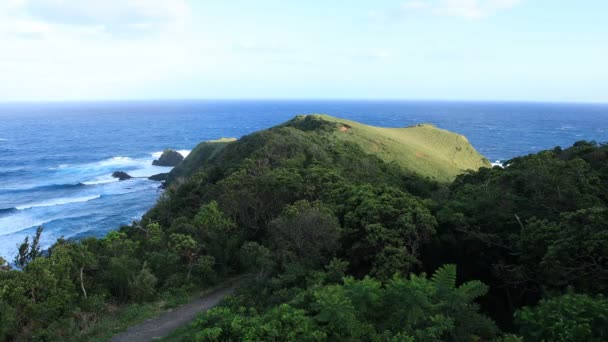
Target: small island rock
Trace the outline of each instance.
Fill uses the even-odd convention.
[[[130,179],[132,178],[130,175],[123,171],[116,171],[112,173],[112,177],[117,178],[121,181]]]
[[[160,166],[173,167],[180,163],[184,158],[180,153],[174,150],[169,149],[165,149],[161,155],[158,160],[154,160],[152,164],[156,166]]]

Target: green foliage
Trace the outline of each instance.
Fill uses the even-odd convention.
[[[26,237],[22,243],[18,247],[18,253],[14,261],[16,265],[20,268],[24,268],[27,264],[35,258],[40,256],[40,238],[43,230],[43,226],[39,226],[36,230],[36,232],[30,244],[29,237]]]
[[[300,201],[292,205],[286,206],[281,215],[270,223],[269,230],[272,248],[275,254],[284,264],[297,263],[308,266],[320,266],[326,264],[335,254],[339,246],[340,227],[336,218],[330,210],[319,203],[312,204],[307,201]]]
[[[456,270],[454,266],[447,266],[438,270],[431,279],[421,276],[413,276],[409,279],[397,275],[385,283],[369,277],[359,280],[347,277],[341,285],[325,285],[304,290],[288,302],[269,307],[261,312],[240,306],[238,300],[230,302],[228,306],[213,309],[199,317],[192,327],[195,339],[201,341],[230,340],[320,340],[341,341],[364,340],[405,340],[426,341],[445,340],[466,341],[492,338],[498,335],[498,330],[490,319],[481,314],[473,301],[488,290],[481,282],[469,282],[456,287]]]
[[[581,142],[568,149],[557,149],[514,159],[507,162],[506,168],[485,169],[459,177],[451,187],[449,199],[439,207],[437,215],[440,226],[439,235],[441,239],[435,250],[440,250],[443,255],[432,255],[437,263],[448,261],[472,265],[466,269],[466,277],[482,277],[496,289],[501,288],[506,292],[505,302],[512,311],[518,306],[534,304],[541,295],[562,291],[571,286],[580,291],[592,294],[608,291],[608,265],[606,261],[608,238],[608,181],[606,164],[608,147],[586,142]]]
[[[136,302],[142,302],[149,301],[155,298],[155,286],[157,282],[157,279],[150,271],[146,266],[145,262],[140,272],[132,277],[132,278],[129,282],[130,291],[132,299]]]
[[[360,123],[324,115],[308,115],[306,116],[298,116],[286,124],[305,130],[313,129],[317,132],[331,132],[333,139],[352,142],[361,147],[364,151],[377,155],[387,162],[395,162],[406,170],[413,172],[424,177],[430,177],[440,181],[451,181],[459,174],[467,170],[476,170],[482,167],[490,167],[490,163],[472,147],[466,138],[460,135],[437,128],[429,124],[424,124],[403,128],[389,128],[369,126]],[[318,126],[324,127],[319,131]]]
[[[243,244],[240,251],[241,263],[245,269],[258,272],[258,277],[261,278],[265,276],[267,272],[269,272],[273,266],[274,263],[272,259],[272,255],[269,249],[255,242],[250,241]]]
[[[344,227],[344,242],[347,249],[348,261],[354,267],[365,270],[371,267],[371,273],[383,279],[388,279],[395,273],[405,274],[418,264],[418,259],[422,246],[434,234],[437,223],[424,202],[413,196],[392,187],[374,187],[366,185],[341,188],[332,194],[332,202],[336,203],[337,210],[339,217],[343,217]]]
[[[595,297],[581,294],[567,294],[541,301],[537,307],[525,307],[517,312],[515,317],[520,333],[526,340],[543,341],[606,341],[608,337],[608,299],[601,295]]]
[[[114,326],[123,326],[188,301],[189,294],[234,274],[251,272],[250,283],[222,306],[203,314],[183,337],[187,340],[263,340],[474,341],[478,340],[521,341],[516,335],[502,335],[487,313],[499,322],[504,330],[513,332],[512,312],[526,305],[515,315],[520,334],[530,340],[606,340],[606,298],[594,295],[608,291],[608,146],[587,142],[514,159],[504,168],[478,168],[488,165],[463,137],[427,125],[398,129],[378,128],[324,116],[301,116],[284,124],[231,141],[204,142],[170,173],[168,187],[155,207],[141,220],[103,237],[70,242],[61,239],[44,254],[39,247],[42,228],[18,247],[15,271],[0,257],[0,340],[86,340],[98,333],[108,338]],[[550,297],[570,287],[582,294]],[[467,169],[477,170],[460,176],[449,186],[442,184]],[[421,272],[437,269],[429,279]],[[151,305],[157,297],[163,302]],[[535,306],[541,297],[548,298]]]
[[[219,208],[217,202],[214,201],[202,206],[192,221],[195,228],[194,237],[205,246],[204,251],[215,259],[215,261],[225,273],[238,266],[238,261],[237,255],[240,247],[243,242],[242,234],[237,228],[233,221],[227,217]]]

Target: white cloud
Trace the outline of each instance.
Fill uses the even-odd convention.
[[[402,5],[402,9],[407,12],[420,12],[434,15],[460,17],[468,19],[476,19],[483,18],[498,12],[512,8],[521,3],[524,0],[428,0],[424,1],[420,0],[406,2]]]
[[[105,0],[101,1],[65,0],[0,0],[0,39],[2,43],[2,53],[0,57],[0,100],[27,98],[88,97],[101,97],[119,86],[130,88],[184,75],[188,69],[195,62],[191,56],[189,29],[190,10],[183,0]]]
[[[89,26],[103,27],[108,33],[122,35],[140,32],[144,30],[161,30],[169,26],[179,24],[187,20],[191,14],[190,6],[183,0],[110,0],[94,1],[72,0],[9,0],[5,5],[6,9],[30,19],[54,25]]]

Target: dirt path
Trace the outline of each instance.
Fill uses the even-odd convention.
[[[109,340],[111,342],[130,342],[151,341],[166,336],[176,329],[194,320],[197,314],[205,311],[215,306],[227,295],[232,293],[237,284],[225,287],[214,291],[200,298],[164,314],[131,327],[124,332],[116,335]]]

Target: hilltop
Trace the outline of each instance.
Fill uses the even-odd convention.
[[[313,120],[330,122],[336,125],[333,134],[335,138],[356,143],[367,152],[378,156],[387,162],[395,162],[406,170],[440,181],[451,181],[458,175],[468,170],[477,170],[482,167],[491,167],[490,162],[475,150],[466,137],[446,130],[440,129],[430,124],[419,124],[414,126],[399,128],[376,127],[352,121],[321,114],[298,116],[286,124],[297,126],[303,122]]]
[[[271,135],[282,129],[293,128],[325,139],[329,142],[338,141],[357,144],[363,152],[374,155],[388,163],[395,163],[408,172],[440,182],[448,182],[468,170],[475,171],[482,167],[491,167],[489,161],[476,151],[464,136],[438,128],[430,124],[420,124],[415,126],[400,128],[377,127],[321,114],[300,115],[278,126],[252,134],[239,140],[222,138],[218,140],[204,142],[198,145],[186,159],[171,172],[169,180],[191,175],[197,170],[211,164],[215,164],[224,159],[221,155],[226,146],[233,143],[240,145],[233,150],[250,151],[255,150],[255,146],[251,146],[252,140],[263,144],[269,140],[263,142],[254,138]]]

